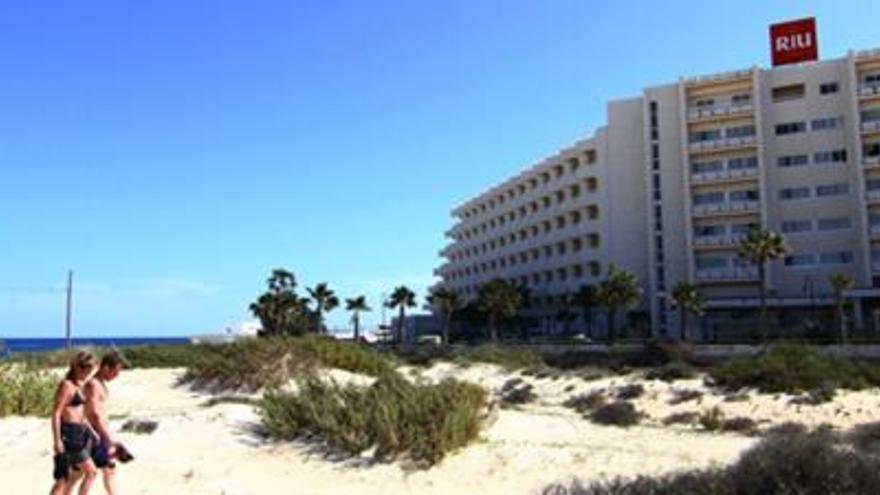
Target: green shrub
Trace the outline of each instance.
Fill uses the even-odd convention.
[[[450,380],[434,385],[420,385],[412,384],[396,374],[385,374],[369,387],[341,386],[311,377],[299,380],[299,390],[297,394],[275,391],[268,391],[259,405],[263,428],[270,437],[283,440],[306,439],[315,438],[335,451],[354,456],[374,447],[374,459],[387,462],[403,455],[422,465],[432,465],[438,462],[448,453],[466,445],[476,438],[482,424],[482,416],[487,403],[486,391],[476,385]]]
[[[661,380],[667,382],[684,379],[693,379],[696,375],[696,371],[694,367],[682,361],[673,361],[658,368],[651,369],[646,375],[646,379],[657,380]]]
[[[758,430],[756,421],[747,417],[734,417],[736,418],[726,419],[721,422],[720,430],[726,432],[736,432],[748,435],[755,435]]]
[[[663,419],[663,425],[682,424],[692,424],[696,423],[699,419],[700,415],[694,412],[680,412],[671,414]]]
[[[806,346],[786,344],[773,347],[760,356],[735,360],[720,365],[710,370],[711,378],[716,385],[732,390],[736,390],[745,387],[752,387],[766,393],[798,393],[829,385],[851,389],[861,389],[873,384],[880,384],[880,375],[876,366],[871,364],[832,357],[814,348]]]
[[[209,345],[145,345],[120,348],[118,352],[123,356],[128,365],[132,368],[175,368],[191,366],[203,356],[212,352]]]
[[[453,353],[453,358],[458,364],[468,365],[474,363],[478,363],[495,364],[511,371],[526,368],[543,364],[541,356],[534,352],[528,350],[520,349],[493,344],[485,344],[474,347],[457,350]]]
[[[702,391],[689,389],[682,390],[673,390],[673,397],[667,402],[671,405],[678,405],[687,402],[701,399],[704,395]]]
[[[831,495],[874,495],[880,485],[880,458],[849,449],[838,448],[832,436],[818,432],[773,436],[766,438],[742,455],[737,463],[729,467],[676,473],[654,478],[618,479],[586,485],[576,482],[569,486],[555,484],[544,490],[544,495]]]
[[[28,367],[20,364],[0,366],[0,418],[13,415],[47,417],[51,415],[57,382],[57,378],[45,371]]]
[[[617,401],[606,405],[599,407],[592,412],[590,419],[597,424],[627,427],[637,424],[641,419],[642,415],[631,403],[623,401]]]
[[[238,389],[252,391],[269,386],[278,386],[291,378],[318,367],[337,368],[353,372],[376,376],[393,372],[393,362],[375,350],[354,343],[340,342],[325,337],[307,336],[303,337],[279,337],[248,339],[229,344],[204,347],[187,369],[182,381],[197,387],[205,387],[220,390]]]
[[[870,453],[880,454],[880,422],[873,422],[857,425],[847,432],[844,438],[859,450]]]
[[[574,396],[567,399],[562,405],[565,407],[574,409],[577,412],[583,414],[591,411],[606,404],[606,399],[603,393],[599,391],[594,391],[589,394]]]
[[[629,400],[636,399],[640,397],[645,394],[645,389],[643,385],[639,384],[631,384],[618,388],[617,392],[616,397],[621,400]]]
[[[537,398],[537,396],[533,390],[534,387],[530,384],[524,384],[524,385],[514,388],[509,389],[503,392],[501,398],[501,404],[504,406],[514,406],[526,404],[534,402]]]
[[[724,421],[724,415],[720,408],[714,407],[704,412],[700,415],[699,422],[704,429],[708,431],[715,431],[720,429]]]

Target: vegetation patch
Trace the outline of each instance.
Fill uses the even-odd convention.
[[[617,401],[599,407],[594,410],[590,416],[590,419],[597,424],[619,426],[626,427],[638,424],[643,415],[629,402],[623,401]]]
[[[492,344],[485,344],[474,347],[470,347],[457,350],[453,353],[453,360],[458,363],[465,365],[477,363],[492,364],[500,366],[511,371],[539,365],[544,363],[540,355],[529,350],[515,348],[507,346]]]
[[[295,394],[273,390],[267,392],[259,405],[263,428],[270,437],[281,440],[316,440],[333,451],[351,457],[372,449],[374,460],[389,461],[404,456],[422,466],[430,466],[440,461],[447,454],[470,443],[478,437],[487,403],[487,392],[480,387],[472,384],[450,380],[435,384],[413,384],[396,374],[385,374],[369,387],[342,386],[310,376],[299,380],[299,392]]]
[[[880,454],[880,422],[872,422],[855,426],[851,430],[846,433],[844,438],[856,448],[864,452],[876,454]]]
[[[534,402],[537,398],[537,396],[533,390],[533,386],[530,384],[523,384],[523,385],[508,389],[502,393],[501,402],[503,406],[515,406],[522,405]]]
[[[660,367],[649,370],[646,374],[646,379],[659,380],[667,382],[672,382],[676,380],[691,379],[696,377],[696,369],[691,365],[682,361],[673,361]]]
[[[705,411],[700,415],[699,422],[704,429],[708,431],[715,431],[720,429],[724,421],[724,415],[720,408],[714,406],[713,408]]]
[[[618,479],[586,485],[576,482],[570,485],[553,485],[543,490],[545,495],[794,495],[821,495],[834,494],[867,495],[876,493],[876,487],[880,485],[880,458],[854,450],[838,448],[833,437],[823,432],[776,435],[764,439],[744,454],[737,463],[729,467],[690,471],[658,477],[640,477],[633,479]]]
[[[617,389],[616,397],[621,400],[629,400],[636,399],[644,395],[645,389],[643,385],[639,384],[631,384],[623,386]]]
[[[205,401],[201,406],[207,408],[222,404],[259,405],[259,400],[248,396],[234,395],[221,395],[212,397]]]
[[[137,434],[152,434],[158,427],[158,422],[149,420],[129,420],[124,423],[121,428],[121,432],[129,432]]]
[[[673,391],[673,397],[669,399],[668,404],[673,405],[678,405],[686,402],[703,399],[702,398],[704,394],[702,391],[691,389],[681,389]]]
[[[573,409],[580,414],[584,414],[592,411],[601,406],[606,405],[606,397],[601,391],[594,391],[588,394],[578,395],[569,398],[561,404],[565,407]]]
[[[747,435],[755,435],[758,431],[757,422],[749,417],[734,417],[736,418],[726,419],[721,422],[720,430],[726,432],[735,432]]]
[[[700,419],[700,414],[693,412],[680,412],[678,413],[674,413],[664,418],[663,423],[664,425],[683,424],[694,424]]]
[[[8,416],[30,416],[47,417],[51,415],[53,405],[57,379],[46,371],[19,364],[0,366],[0,418]]]
[[[228,344],[205,347],[205,351],[187,369],[182,381],[198,388],[210,388],[218,390],[237,390],[254,391],[264,387],[276,386],[317,367],[337,368],[356,373],[377,376],[394,372],[392,362],[377,351],[361,345],[318,336],[298,337],[271,337],[243,340]]]
[[[745,387],[751,387],[765,393],[799,393],[825,386],[858,390],[873,385],[880,384],[880,368],[873,364],[833,357],[808,346],[787,344],[774,346],[765,353],[757,357],[734,360],[717,366],[709,371],[714,384],[732,390],[738,390]]]

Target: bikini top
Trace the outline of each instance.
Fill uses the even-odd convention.
[[[82,394],[82,393],[78,387],[73,397],[68,404],[67,407],[77,407],[81,406],[85,404],[85,399]]]

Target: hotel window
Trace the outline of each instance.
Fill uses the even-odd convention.
[[[726,137],[730,138],[747,137],[755,135],[756,129],[754,125],[744,125],[735,127],[727,128],[725,132]]]
[[[692,167],[693,173],[702,173],[715,172],[720,171],[724,169],[723,162],[720,160],[713,160],[715,161],[703,162],[696,162],[692,163]]]
[[[851,264],[853,261],[853,253],[850,251],[840,251],[836,252],[826,252],[820,254],[820,263],[823,265],[832,265]]]
[[[799,99],[804,97],[805,93],[805,88],[804,84],[795,84],[791,85],[781,86],[772,88],[772,102],[781,102]]]
[[[586,182],[586,188],[589,192],[593,192],[597,190],[598,186],[598,179],[594,177],[591,177],[586,179],[585,184]]]
[[[565,255],[567,250],[566,249],[566,244],[563,242],[559,242],[557,245],[557,255]]]
[[[751,95],[747,93],[740,94],[732,95],[731,102],[734,105],[743,105],[751,103]]]
[[[868,158],[871,158],[880,156],[880,142],[876,143],[866,143],[863,147],[863,155]]]
[[[749,157],[743,157],[735,158],[728,160],[728,169],[731,170],[750,169],[757,168],[758,164],[758,159],[754,155]]]
[[[851,228],[851,221],[849,217],[840,217],[836,218],[831,218],[819,219],[817,223],[818,230],[823,231],[842,230]]]
[[[553,275],[552,271],[545,271],[544,274],[544,281],[548,283],[553,281]]]
[[[551,206],[551,199],[549,196],[545,196],[541,198],[542,206],[546,208]]]
[[[860,116],[863,123],[880,121],[880,108],[873,108],[861,111]]]
[[[806,132],[806,122],[801,121],[799,122],[791,122],[779,124],[776,125],[775,130],[776,135],[785,135]]]
[[[714,99],[700,99],[695,102],[695,104],[696,108],[701,109],[710,109],[714,107],[715,103]]]
[[[561,165],[557,165],[555,168],[555,174],[557,178],[561,177],[564,173],[564,167]]]
[[[531,258],[533,261],[538,259],[540,255],[540,253],[539,249],[535,248],[531,250]]]
[[[695,261],[696,269],[712,269],[725,268],[729,266],[728,259],[725,257],[698,257]]]
[[[578,211],[573,211],[569,214],[571,215],[571,220],[572,224],[579,224],[581,220],[582,216],[580,212]]]
[[[699,225],[694,227],[694,233],[695,237],[707,237],[722,236],[726,234],[726,229],[724,225]]]
[[[843,126],[843,116],[835,116],[833,117],[827,117],[815,119],[811,121],[811,130],[816,131],[829,130],[841,127]]]
[[[746,235],[752,230],[760,228],[760,225],[757,223],[741,223],[737,224],[730,224],[730,231],[732,235]]]
[[[699,205],[718,204],[724,202],[724,193],[719,191],[710,193],[696,194],[693,197],[693,205]]]
[[[819,152],[815,153],[813,159],[815,164],[836,163],[843,163],[847,161],[847,153],[846,149],[841,149],[837,150]]]
[[[562,203],[565,199],[565,195],[564,191],[560,190],[561,191],[557,191],[556,194],[557,203]]]
[[[543,256],[546,258],[552,257],[553,253],[553,251],[552,246],[548,245],[544,246],[543,247]]]
[[[599,234],[593,233],[587,235],[587,240],[589,247],[593,248],[597,248],[598,247],[600,243],[600,239]]]
[[[576,198],[580,196],[581,189],[579,184],[575,184],[570,187],[570,193],[572,198]]]
[[[866,180],[866,190],[871,191],[880,190],[880,178],[872,178]]]
[[[720,129],[715,129],[713,130],[695,131],[690,133],[689,138],[689,143],[696,143],[708,141],[712,141],[720,139],[722,134]]]
[[[730,191],[729,196],[730,201],[738,202],[743,201],[754,201],[759,200],[759,194],[758,190],[755,189],[732,191]]]
[[[784,265],[788,267],[802,267],[811,266],[815,264],[815,255],[811,254],[795,254],[784,257]]]
[[[589,263],[589,270],[591,275],[594,276],[599,276],[601,272],[601,265],[597,262],[594,261]]]
[[[573,173],[577,171],[580,165],[580,162],[578,158],[574,157],[573,157],[569,159],[570,171]]]
[[[543,224],[542,225],[544,233],[548,233],[551,231],[552,227],[552,223],[549,221],[545,221],[541,223]]]
[[[824,95],[836,93],[839,91],[839,86],[838,82],[831,82],[827,83],[820,84],[820,94]]]
[[[777,162],[778,166],[783,167],[790,167],[807,165],[809,162],[809,156],[804,154],[799,155],[791,155],[781,156],[777,158]]]
[[[558,277],[560,281],[565,281],[567,278],[567,272],[565,268],[559,268],[557,271],[557,277]]]
[[[520,263],[523,264],[528,262],[528,256],[527,252],[523,251],[524,252],[521,252],[519,256],[520,258]]]
[[[577,278],[581,278],[583,275],[583,270],[582,266],[578,265],[574,265],[573,267],[572,265],[572,272],[574,277]]]
[[[561,229],[565,228],[566,224],[565,218],[562,216],[560,216],[556,218],[556,227],[557,229]]]
[[[811,220],[792,220],[790,221],[783,221],[781,225],[781,229],[783,233],[799,233],[812,231],[813,224]]]
[[[599,210],[598,206],[594,205],[591,205],[587,207],[587,218],[591,220],[594,220],[598,218],[599,214]]]
[[[579,238],[575,238],[573,239],[572,240],[572,249],[574,252],[578,252],[582,250],[583,246],[583,241]]]
[[[832,196],[847,195],[849,192],[849,188],[848,184],[844,183],[840,183],[836,184],[832,184],[817,186],[816,189],[816,197]]]
[[[808,198],[810,197],[810,189],[807,187],[799,187],[795,188],[784,188],[779,191],[780,199],[783,200],[788,200]]]
[[[532,283],[535,284],[539,284],[540,282],[540,274],[538,273],[533,273],[532,276]]]

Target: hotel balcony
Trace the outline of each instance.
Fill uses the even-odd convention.
[[[722,235],[718,236],[697,236],[693,238],[693,244],[695,249],[712,249],[737,248],[745,235]]]
[[[880,261],[875,260],[871,262],[871,266],[872,272],[876,273],[880,273]]]
[[[871,83],[873,84],[863,84],[859,85],[858,94],[859,98],[863,98],[880,97],[880,84]]]
[[[861,130],[863,134],[867,134],[876,133],[880,132],[880,120],[873,120],[875,121],[861,122]]]
[[[708,141],[697,142],[689,144],[689,151],[692,153],[715,152],[755,146],[757,141],[755,136],[746,136],[744,137],[724,138]]]
[[[692,212],[694,217],[703,217],[716,216],[735,215],[753,213],[757,213],[760,206],[760,201],[736,201],[738,202],[718,203],[703,205],[698,205],[693,207]]]
[[[880,168],[880,155],[876,156],[870,156],[864,158],[864,167],[867,169]]]
[[[691,122],[700,122],[730,118],[740,117],[754,113],[754,106],[751,104],[740,104],[738,105],[721,105],[708,108],[694,108],[689,111],[687,119]]]
[[[869,236],[872,240],[880,240],[880,225],[870,225],[868,230]]]
[[[871,204],[880,202],[880,189],[874,189],[866,191],[866,201]]]
[[[710,184],[730,182],[736,182],[746,180],[752,180],[757,179],[759,172],[758,168],[745,168],[742,169],[695,173],[691,175],[691,180],[692,184]]]
[[[756,267],[737,267],[731,268],[697,269],[695,278],[699,282],[748,282],[758,280],[758,271]]]

